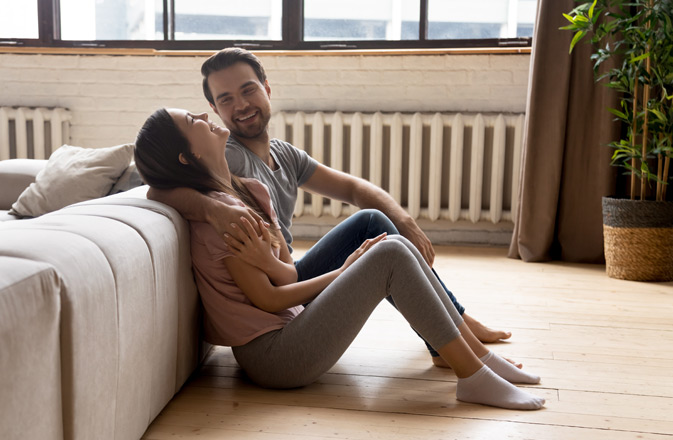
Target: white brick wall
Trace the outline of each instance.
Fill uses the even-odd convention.
[[[495,55],[303,56],[260,54],[268,74],[272,90],[272,105],[275,110],[334,111],[483,111],[524,112],[530,55]],[[71,144],[89,147],[102,147],[133,141],[139,127],[150,113],[161,106],[181,107],[196,111],[210,110],[201,92],[200,66],[207,56],[133,56],[0,54],[0,105],[45,106],[68,107],[72,112]]]

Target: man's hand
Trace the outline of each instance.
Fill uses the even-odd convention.
[[[379,210],[391,220],[402,235],[415,245],[427,263],[432,267],[435,254],[432,244],[428,238],[403,208],[386,192],[382,189],[365,180],[325,166],[321,164],[316,169],[312,176],[301,187],[306,190],[333,199],[354,205],[362,209],[370,208]]]
[[[400,234],[409,240],[419,251],[430,267],[432,267],[434,262],[435,252],[432,243],[416,223],[416,222],[411,219],[403,225],[396,225]]]
[[[182,216],[191,221],[207,222],[216,230],[219,236],[223,237],[225,233],[232,233],[231,224],[237,224],[241,227],[240,219],[245,217],[254,228],[258,234],[262,234],[257,223],[262,219],[250,208],[226,204],[190,188],[176,188],[169,190],[162,190],[150,188],[147,194],[148,199],[167,204],[177,210]]]
[[[236,237],[236,233],[247,226],[242,222],[242,218],[246,220],[249,226],[253,228],[257,235],[263,234],[259,227],[260,222],[263,222],[262,218],[250,208],[232,205],[228,205],[224,203],[210,199],[215,201],[207,212],[206,220],[217,232],[220,237],[224,237],[225,232]],[[238,227],[232,228],[232,224]]]
[[[268,270],[269,264],[274,262],[275,258],[272,252],[271,240],[271,236],[267,226],[261,220],[257,224],[257,229],[261,229],[261,234],[258,234],[252,224],[246,218],[241,218],[240,221],[244,228],[237,227],[239,226],[233,223],[231,227],[233,234],[225,233],[224,238],[226,243],[234,254],[236,256],[252,266],[256,267],[265,272]]]

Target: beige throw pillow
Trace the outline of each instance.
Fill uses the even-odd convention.
[[[133,156],[133,144],[125,144],[112,147],[95,149],[64,145],[52,153],[45,168],[36,177],[35,182],[25,189],[8,213],[22,217],[36,217],[77,202],[102,197],[106,195],[120,176],[127,168]]]

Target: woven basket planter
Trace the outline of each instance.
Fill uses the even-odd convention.
[[[620,199],[604,197],[602,202],[603,214],[604,245],[607,273],[609,277],[626,280],[643,281],[673,281],[673,202],[661,202]]]

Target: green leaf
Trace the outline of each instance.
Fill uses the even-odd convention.
[[[650,56],[650,51],[639,56],[630,59],[630,63],[632,63],[632,64],[647,58]]]
[[[569,53],[572,53],[572,51],[574,47],[586,34],[586,32],[584,31],[578,31],[573,38],[570,45]]]
[[[666,119],[664,115],[656,109],[651,108],[650,107],[649,112],[657,117],[657,119],[663,122],[666,122]]]
[[[575,18],[569,14],[563,13],[563,17],[565,17],[570,23],[575,24]]]
[[[626,114],[617,110],[618,109],[608,108],[608,111],[613,114],[617,116],[619,118],[625,120],[629,119],[628,118]]]
[[[597,0],[594,0],[588,12],[588,16],[591,20],[592,19],[597,2]]]

